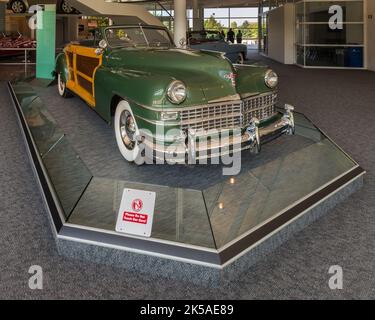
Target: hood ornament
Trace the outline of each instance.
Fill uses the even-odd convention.
[[[237,75],[235,73],[231,72],[232,73],[225,74],[224,77],[225,79],[230,80],[231,80],[232,86],[235,87],[236,87],[236,79]]]

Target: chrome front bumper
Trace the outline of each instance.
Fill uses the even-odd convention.
[[[260,151],[261,145],[283,134],[293,135],[295,131],[294,114],[293,116],[294,107],[286,104],[284,112],[279,112],[270,119],[261,123],[255,118],[252,119],[248,127],[244,130],[220,130],[219,133],[214,131],[198,131],[190,129],[185,132],[176,142],[169,146],[152,141],[148,139],[143,140],[144,148],[150,150],[145,154],[153,154],[153,159],[162,162],[185,163],[194,164],[205,160],[222,157],[246,150],[252,150],[255,154]]]

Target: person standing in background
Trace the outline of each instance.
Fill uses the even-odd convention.
[[[220,34],[223,40],[225,40],[226,35],[225,34],[224,30],[221,30]]]
[[[230,28],[227,34],[227,41],[233,43],[235,42],[235,34],[233,30],[231,29],[233,28]]]
[[[240,29],[237,34],[237,38],[236,36],[237,40],[237,42],[238,44],[242,44],[243,36],[242,32],[241,31]]]

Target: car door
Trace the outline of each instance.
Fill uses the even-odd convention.
[[[70,44],[65,51],[69,72],[69,79],[67,82],[67,88],[78,95],[92,107],[96,107],[95,96],[95,74],[97,70],[102,64],[103,56],[102,51],[98,50],[97,44],[98,42],[98,37],[96,36],[94,41],[90,42],[82,42],[82,44]]]

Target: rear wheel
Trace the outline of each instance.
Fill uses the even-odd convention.
[[[59,73],[58,76],[58,91],[60,96],[64,98],[68,98],[72,96],[70,92],[68,90],[66,86],[66,84],[61,75],[61,73]]]
[[[20,0],[15,0],[11,2],[11,10],[15,13],[25,13],[27,9],[27,7],[24,1]]]

